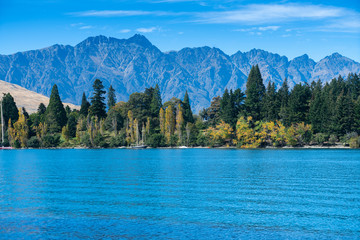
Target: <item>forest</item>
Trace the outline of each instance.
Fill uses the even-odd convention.
[[[338,145],[358,148],[360,141],[360,80],[358,75],[350,73],[345,80],[340,76],[324,84],[320,79],[310,84],[300,83],[290,88],[286,78],[278,90],[272,81],[265,88],[258,65],[252,67],[247,80],[245,93],[241,89],[225,90],[222,96],[214,97],[209,107],[196,114],[192,113],[189,94],[185,93],[183,100],[175,98],[163,103],[158,85],[148,88],[144,92],[131,94],[127,102],[116,102],[115,90],[111,85],[106,93],[102,80],[96,79],[93,84],[93,95],[88,99],[84,92],[80,110],[71,109],[63,106],[57,85],[53,86],[50,97],[49,105],[40,104],[36,113],[28,114],[25,108],[18,109],[11,93],[4,94],[2,101],[4,120],[4,141],[2,145],[17,148],[39,148],[72,147],[105,148],[127,147],[143,145],[151,147],[170,147],[183,146],[256,148],[289,146],[300,147],[307,145],[325,146]]]

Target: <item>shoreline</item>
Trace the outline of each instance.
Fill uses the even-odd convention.
[[[101,147],[96,148],[92,148],[79,146],[71,147],[65,147],[43,148],[22,148],[6,149],[9,150],[18,150],[35,149],[42,150],[53,149],[51,150],[60,149],[58,150],[65,149],[130,149],[134,150],[155,149],[218,149],[247,150],[265,150],[263,149],[272,150],[294,149],[357,149],[355,148],[351,148],[340,143],[338,143],[338,144],[326,146],[320,145],[314,145],[294,146],[290,146],[276,147],[268,146],[261,148],[239,148],[235,146],[231,146],[227,147],[227,146],[212,147],[208,146],[204,147],[203,146],[189,147],[180,146],[172,147],[161,147],[155,148],[149,147],[142,149],[138,149],[130,147],[124,146],[112,148],[99,148]]]

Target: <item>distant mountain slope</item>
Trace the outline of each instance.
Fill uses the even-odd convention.
[[[49,96],[53,83],[58,85],[61,96],[64,101],[80,104],[83,90],[88,96],[91,94],[93,81],[97,78],[102,80],[107,89],[111,83],[116,90],[117,100],[127,100],[130,94],[159,84],[164,102],[174,96],[182,99],[187,89],[195,112],[209,105],[212,98],[221,94],[226,89],[245,88],[247,76],[252,65],[259,64],[265,84],[273,80],[278,87],[287,77],[291,86],[300,82],[308,82],[320,79],[324,81],[329,81],[340,74],[344,76],[351,72],[360,73],[360,64],[337,53],[328,56],[316,63],[306,55],[301,56],[289,61],[287,57],[261,50],[255,49],[248,52],[238,52],[231,56],[227,55],[219,49],[207,47],[191,48],[185,48],[179,51],[172,51],[168,53],[163,53],[143,36],[138,34],[128,39],[109,38],[104,36],[90,37],[75,46],[54,45],[43,49],[17,53],[10,55],[0,55],[0,79],[19,85],[33,91]]]
[[[36,112],[38,107],[40,103],[44,103],[47,106],[49,102],[49,98],[45,96],[28,90],[24,88],[17,85],[5,82],[0,80],[0,97],[2,97],[4,92],[5,93],[10,93],[13,97],[17,105],[17,107],[25,107],[25,108],[29,114],[30,113]],[[63,103],[64,107],[68,104],[71,109],[80,109],[80,107],[73,104],[67,103]]]

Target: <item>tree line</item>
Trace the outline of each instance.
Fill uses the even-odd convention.
[[[48,107],[41,103],[36,113],[28,114],[24,108],[18,109],[10,93],[4,94],[2,103],[4,111],[5,129],[5,144],[18,148],[37,148],[82,146],[87,147],[113,147],[139,145],[147,145],[153,147],[182,146],[236,146],[242,148],[254,148],[270,146],[278,147],[287,146],[301,146],[309,144],[328,145],[340,143],[359,148],[360,118],[360,82],[358,74],[349,74],[346,81],[340,76],[325,84],[319,80],[310,84],[298,83],[290,89],[286,78],[278,90],[272,81],[265,88],[258,65],[252,67],[247,80],[245,93],[240,90],[225,90],[222,96],[214,97],[209,107],[200,111],[199,115],[194,115],[191,109],[189,95],[187,91],[182,100],[175,97],[163,103],[161,98],[159,86],[146,88],[144,92],[131,94],[127,102],[116,102],[115,91],[111,85],[107,92],[107,96],[101,80],[95,79],[93,86],[93,93],[89,100],[83,92],[80,110],[71,110],[68,106],[64,107],[60,98],[57,86],[53,86]]]

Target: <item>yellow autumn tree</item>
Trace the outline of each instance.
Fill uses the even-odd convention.
[[[66,140],[64,141],[68,142],[70,137],[69,135],[69,132],[68,125],[64,125],[66,126],[63,126],[62,131],[62,137]]]
[[[209,139],[212,146],[222,146],[226,144],[228,146],[232,144],[232,140],[233,130],[231,126],[223,121],[222,121],[214,127],[208,127],[210,128],[206,129],[205,134]]]
[[[276,122],[270,121],[271,122],[266,122],[262,123],[261,130],[258,134],[258,138],[263,145],[277,146],[281,146],[285,145],[285,139],[286,129],[284,125],[281,122],[277,121]]]
[[[27,146],[27,142],[29,131],[25,116],[24,115],[21,109],[19,109],[19,119],[14,123],[14,127],[13,128],[15,132],[15,140],[17,140],[19,141],[22,148]]]
[[[171,140],[172,135],[173,136],[175,128],[175,119],[174,115],[173,108],[170,104],[166,109],[165,114],[165,136],[167,144],[170,144]]]
[[[139,142],[139,129],[138,120],[135,118],[133,122],[134,128],[133,126],[134,131],[134,135],[133,133],[135,139],[134,139],[133,143],[134,141],[138,146]]]
[[[127,115],[128,117],[127,121],[126,134],[126,142],[130,145],[135,142],[134,129],[134,123],[133,112],[130,110],[129,110]]]
[[[163,135],[165,135],[165,116],[163,108],[160,108],[159,114],[160,130]]]
[[[236,132],[237,144],[242,148],[254,148],[258,147],[256,143],[255,145],[256,139],[255,132],[253,128],[251,128],[250,123],[251,121],[252,123],[252,118],[250,115],[246,120],[243,116],[238,119],[238,120],[236,124]]]
[[[182,144],[182,130],[184,122],[183,111],[183,109],[179,103],[178,105],[176,117],[176,132],[178,136],[178,140],[179,144]]]
[[[12,122],[10,117],[8,123],[8,139],[11,146],[15,146],[16,135],[16,131],[15,130],[12,126]]]
[[[309,143],[312,137],[312,126],[303,122],[296,124],[292,124],[288,129],[285,135],[286,142],[287,144],[292,146],[303,145]]]

